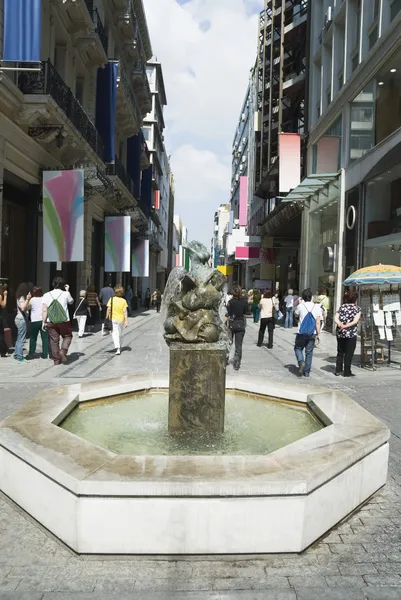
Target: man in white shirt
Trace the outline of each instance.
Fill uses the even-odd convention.
[[[44,294],[42,301],[42,328],[48,330],[52,357],[55,365],[67,362],[67,353],[72,341],[72,326],[69,315],[68,305],[73,303],[74,301],[69,291],[69,287],[61,276],[53,279],[53,291]],[[57,322],[52,322],[48,314],[48,310],[54,301],[57,301],[60,315],[57,319]],[[63,340],[60,349],[60,336]]]
[[[285,322],[284,327],[287,328],[292,328],[293,326],[293,321],[294,301],[293,290],[289,288],[287,296],[284,299],[286,311]]]
[[[313,295],[311,289],[305,289],[302,293],[302,300],[297,307],[295,312],[299,317],[299,325],[294,347],[295,353],[298,363],[298,376],[310,377],[314,347],[315,349],[316,340],[319,341],[322,313],[321,306],[312,302]]]

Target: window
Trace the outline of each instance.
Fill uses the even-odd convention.
[[[376,25],[371,31],[369,34],[369,50],[373,47],[376,42],[378,38],[378,26]]]
[[[151,139],[151,127],[148,126],[144,126],[142,129],[143,134],[146,141],[150,141]]]
[[[401,0],[394,0],[391,5],[390,12],[390,19],[393,20],[401,10]]]
[[[344,75],[342,71],[341,71],[338,76],[338,90],[342,90],[341,89],[343,86]]]
[[[353,55],[352,60],[352,72],[354,72],[358,66],[359,64],[359,48],[358,51]]]

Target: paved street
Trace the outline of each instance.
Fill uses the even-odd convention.
[[[388,425],[392,432],[389,483],[361,509],[301,555],[280,555],[171,558],[139,557],[115,558],[77,557],[59,543],[7,499],[0,496],[0,600],[193,600],[389,600],[401,598],[401,396],[400,391],[401,371],[384,367],[375,373],[353,367],[357,376],[352,381],[334,377],[335,339],[325,333],[315,356],[311,383],[344,390]],[[56,366],[39,358],[26,364],[19,364],[11,358],[0,360],[0,419],[21,407],[32,395],[52,385],[63,385],[90,379],[100,379],[150,371],[168,372],[168,353],[162,337],[160,316],[151,311],[131,319],[124,340],[124,350],[120,358],[113,355],[111,339],[104,339],[97,333],[73,342],[69,366]],[[295,330],[276,329],[274,351],[256,347],[257,326],[249,322],[244,344],[243,371],[249,374],[264,374],[267,379],[295,380],[293,346]]]

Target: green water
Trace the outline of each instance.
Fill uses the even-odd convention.
[[[205,434],[197,431],[184,434],[169,434],[167,429],[168,407],[168,390],[154,390],[124,397],[82,404],[71,413],[60,426],[84,439],[122,455],[265,455],[319,430],[323,427],[310,411],[302,406],[235,392],[226,392],[225,430],[223,434]]]

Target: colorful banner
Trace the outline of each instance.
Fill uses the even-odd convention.
[[[130,272],[131,226],[131,217],[127,216],[117,217],[105,217],[105,272],[109,273],[114,272]]]
[[[299,185],[301,178],[301,143],[299,134],[291,133],[279,133],[279,193],[286,193],[295,188]]]
[[[7,62],[27,62],[38,63],[41,58],[40,54],[41,44],[41,27],[42,5],[41,0],[5,0],[4,5],[4,48],[2,61]]]
[[[66,170],[64,171],[43,171],[43,262],[71,262],[84,260],[84,170]]]
[[[248,176],[240,176],[240,187],[239,210],[239,226],[247,226],[248,206]]]
[[[133,240],[132,251],[132,277],[149,277],[149,240]]]

